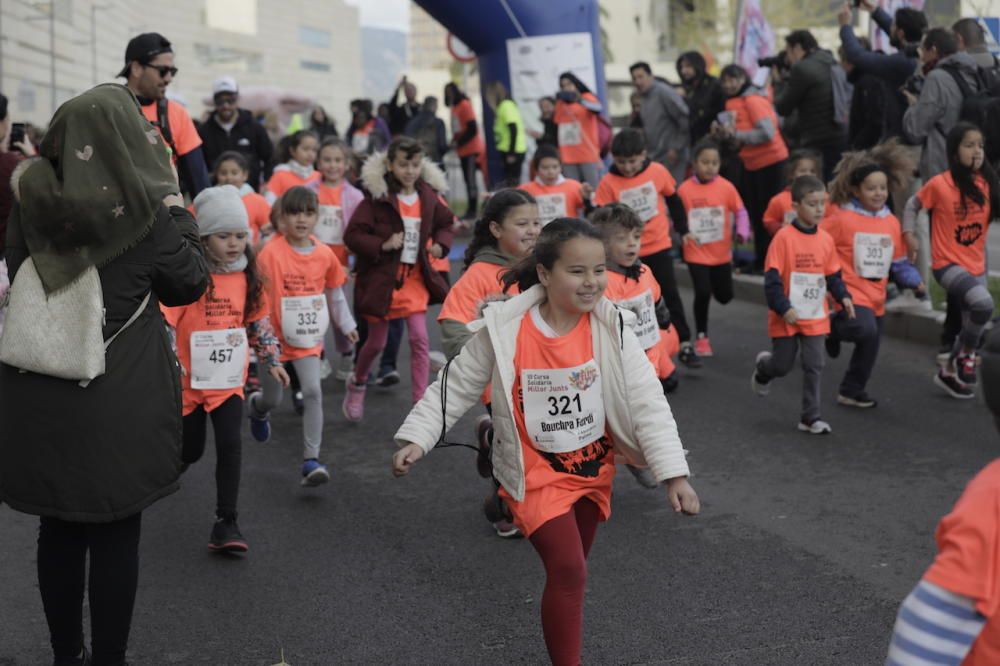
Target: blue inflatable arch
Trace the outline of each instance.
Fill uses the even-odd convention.
[[[597,0],[416,0],[417,4],[477,54],[481,88],[484,92],[487,84],[495,80],[502,81],[509,91],[512,87],[507,48],[507,39],[574,33],[590,33],[592,42],[594,73],[597,87],[594,92],[606,105],[606,87],[599,26],[599,9]],[[494,115],[484,100],[482,126],[488,149],[488,161],[491,180],[495,183],[503,170],[496,148],[492,130]],[[558,81],[552,80],[550,95],[558,90]]]

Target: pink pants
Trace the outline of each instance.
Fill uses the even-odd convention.
[[[427,312],[420,312],[404,318],[406,322],[411,353],[411,381],[412,399],[415,404],[421,399],[429,383],[429,340],[426,321]],[[359,352],[355,368],[355,377],[362,381],[366,380],[373,364],[381,354],[386,344],[389,326],[388,319],[369,323],[368,334],[366,342]]]

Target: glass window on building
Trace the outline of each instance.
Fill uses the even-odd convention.
[[[304,45],[323,48],[329,48],[332,44],[332,36],[329,31],[311,27],[299,26],[299,42]]]
[[[312,71],[325,72],[331,71],[331,66],[329,63],[313,61],[301,60],[300,65],[301,69]]]

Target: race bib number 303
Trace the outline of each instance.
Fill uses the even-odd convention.
[[[245,329],[241,328],[192,332],[190,339],[191,375],[191,387],[196,390],[211,389],[230,389],[242,386],[244,382],[244,374],[248,359],[248,343]]]
[[[854,267],[856,272],[860,277],[868,279],[882,279],[888,276],[892,262],[894,251],[894,246],[891,236],[884,234],[863,233],[859,232],[854,235]]]
[[[318,345],[322,342],[329,324],[329,314],[324,294],[306,296],[286,297],[281,298],[281,322],[282,334],[288,344],[301,349],[309,349]]]
[[[522,371],[521,384],[527,433],[538,450],[549,453],[563,453],[578,450],[601,438],[605,431],[605,414],[602,397],[600,372],[596,363],[592,360],[573,368],[555,369],[527,369]]]
[[[790,282],[789,297],[792,307],[796,310],[799,320],[811,320],[820,319],[825,316],[824,304],[826,293],[826,282],[824,274],[792,272]]]

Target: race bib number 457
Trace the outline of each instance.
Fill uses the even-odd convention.
[[[605,430],[605,414],[602,397],[600,372],[596,363],[592,360],[573,368],[543,369],[527,369],[522,371],[521,384],[527,433],[538,450],[550,453],[561,453],[578,450],[601,438]]]

